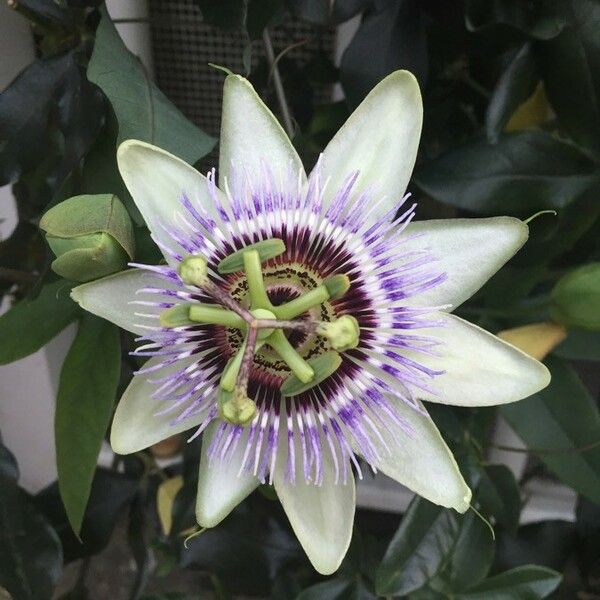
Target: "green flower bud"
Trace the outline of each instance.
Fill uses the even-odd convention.
[[[40,228],[46,232],[46,240],[56,257],[51,266],[56,273],[72,281],[85,282],[100,278],[122,270],[126,267],[128,261],[133,259],[135,247],[133,229],[128,213],[117,197],[111,194],[74,196],[53,207],[44,214],[40,222]]]
[[[550,313],[554,321],[566,326],[598,331],[600,327],[600,261],[580,267],[569,272],[558,281],[551,293]]]

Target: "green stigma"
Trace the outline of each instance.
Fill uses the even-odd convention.
[[[218,409],[220,417],[227,422],[232,424],[245,426],[250,424],[254,418],[257,412],[257,407],[255,402],[247,396],[244,390],[237,389],[232,392],[228,392],[220,390],[218,402]]]

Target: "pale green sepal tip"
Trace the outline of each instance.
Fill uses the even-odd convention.
[[[243,390],[234,390],[234,392],[228,392],[221,389],[219,393],[218,404],[218,410],[220,418],[231,424],[245,426],[251,423],[254,419],[257,413],[257,407],[255,402],[249,398]]]
[[[323,284],[326,288],[332,301],[340,298],[350,289],[350,280],[348,276],[343,274],[340,274],[329,277],[324,280]]]
[[[306,361],[314,371],[314,377],[310,382],[304,383],[293,374],[288,377],[283,383],[281,387],[281,394],[288,397],[297,395],[317,385],[335,372],[342,363],[342,359],[338,352],[330,351]]]
[[[179,275],[184,284],[189,285],[193,285],[200,288],[208,282],[208,274],[207,261],[203,256],[197,255],[185,257],[180,264],[178,269]]]
[[[217,269],[219,273],[226,274],[240,271],[244,269],[244,260],[243,256],[245,252],[252,250],[256,250],[259,255],[260,262],[263,263],[284,253],[286,249],[285,243],[280,238],[272,238],[255,243],[245,247],[227,256],[218,264]]]
[[[164,310],[160,314],[159,319],[161,327],[172,328],[183,326],[194,325],[195,323],[190,318],[190,305],[185,302]]]

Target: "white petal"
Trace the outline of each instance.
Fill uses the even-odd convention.
[[[330,198],[342,185],[347,176],[354,171],[359,171],[360,175],[354,190],[354,195],[368,187],[377,191],[377,197],[385,196],[386,200],[378,205],[377,210],[369,213],[368,219],[372,221],[385,214],[400,202],[408,185],[414,166],[421,132],[423,111],[420,90],[415,77],[407,71],[396,71],[385,78],[371,91],[329,143],[324,151],[321,164],[323,180],[329,179],[326,198]]]
[[[217,459],[210,464],[207,455],[207,450],[218,429],[220,422],[213,422],[207,428],[203,434],[196,506],[196,518],[201,527],[214,527],[219,523],[243,500],[260,484],[259,479],[246,471],[239,472],[245,447],[243,436],[234,451],[230,461],[222,462]]]
[[[453,310],[472,295],[516,253],[528,239],[528,226],[519,219],[511,217],[494,217],[481,219],[447,219],[418,222],[409,224],[403,235],[420,234],[417,238],[408,241],[403,246],[406,252],[427,250],[437,261],[432,265],[436,272],[446,272],[447,279],[435,287],[407,299],[406,304],[412,306],[438,306],[451,303]]]
[[[276,491],[297,537],[314,567],[320,574],[327,575],[337,570],[347,551],[351,540],[355,507],[355,483],[351,473],[346,483],[335,483],[334,468],[326,448],[323,453],[323,481],[321,485],[317,485],[306,483],[297,458],[296,483],[287,482],[285,477],[286,461],[284,457],[278,456],[273,480]],[[296,457],[302,454],[299,448]]]
[[[513,346],[484,330],[453,315],[439,312],[436,317],[444,322],[442,327],[423,330],[426,334],[444,343],[437,350],[441,357],[425,356],[419,353],[402,352],[419,362],[434,369],[445,370],[444,374],[435,377],[431,385],[439,395],[433,395],[426,392],[416,394],[424,400],[459,406],[491,406],[513,402],[527,397],[546,387],[550,381],[550,373],[544,365]]]
[[[185,212],[182,208],[181,201],[184,193],[195,206],[201,206],[214,215],[214,201],[209,194],[205,177],[181,159],[153,145],[137,140],[127,140],[118,147],[117,158],[119,170],[126,185],[155,239],[172,248],[177,249],[167,232],[162,228],[177,225],[176,214]],[[165,258],[171,265],[175,264],[171,256],[163,251]]]
[[[170,425],[176,415],[172,413],[161,415],[155,414],[169,407],[169,401],[159,401],[151,397],[157,389],[157,385],[149,382],[147,378],[157,379],[177,369],[183,368],[198,359],[192,357],[186,360],[182,360],[175,364],[148,374],[135,375],[123,395],[116,409],[111,429],[110,440],[113,450],[118,454],[130,454],[146,448],[169,437],[197,426],[203,420],[203,416],[196,415],[176,425]],[[151,366],[159,362],[161,358],[151,358],[145,365]]]
[[[133,301],[142,299],[140,294],[136,296],[136,292],[145,287],[154,287],[166,289],[176,289],[167,280],[149,272],[138,269],[132,269],[75,287],[71,293],[71,297],[85,310],[112,322],[122,328],[137,334],[142,334],[148,331],[139,326],[142,324],[155,325],[159,322],[152,322],[145,318],[137,316],[134,313],[154,313],[158,314],[160,310],[150,307],[132,304]]]
[[[464,512],[468,509],[471,498],[471,492],[460,472],[455,460],[437,428],[429,416],[421,414],[400,401],[390,397],[390,402],[394,404],[397,412],[414,429],[409,435],[392,421],[388,421],[389,431],[381,427],[381,432],[389,450],[385,449],[374,436],[373,443],[379,446],[379,459],[372,464],[387,475],[433,503]]]
[[[222,188],[226,177],[230,182],[233,173],[243,170],[248,176],[253,185],[259,187],[262,180],[263,166],[267,166],[278,182],[287,180],[291,170],[296,181],[299,173],[303,181],[305,177],[302,162],[284,130],[270,110],[259,97],[250,83],[240,75],[228,75],[224,84],[219,163],[219,182]]]

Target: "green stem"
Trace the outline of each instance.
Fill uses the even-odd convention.
[[[258,250],[249,250],[243,254],[244,264],[248,285],[252,308],[255,309],[259,308],[266,309],[271,309],[271,303],[267,295],[264,284],[261,261]]]
[[[278,320],[290,320],[304,313],[310,309],[321,304],[331,298],[327,289],[324,285],[320,285],[299,297],[287,303],[280,306],[273,307],[272,310],[275,314]]]
[[[280,357],[288,366],[300,381],[307,383],[311,381],[314,377],[314,372],[312,368],[293,347],[279,328],[268,338],[267,343],[277,352]]]
[[[189,309],[189,320],[200,323],[221,325],[227,327],[232,327],[240,329],[245,329],[245,323],[242,317],[231,310],[227,310],[220,307],[200,304],[192,304]]]

